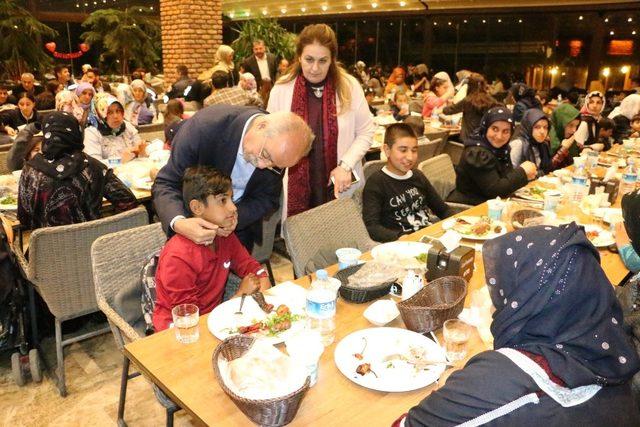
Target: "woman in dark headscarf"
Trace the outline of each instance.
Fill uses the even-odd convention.
[[[479,204],[489,199],[497,197],[505,197],[527,184],[528,180],[536,178],[537,168],[532,162],[526,161],[516,168],[512,167],[508,143],[513,131],[513,121],[510,111],[505,107],[494,107],[487,111],[481,121],[480,125],[466,141],[460,161],[456,169],[456,188],[450,197],[448,201],[474,205]]]
[[[132,209],[138,205],[135,195],[115,176],[113,171],[97,160],[83,153],[83,139],[82,128],[72,114],[64,112],[54,112],[47,117],[43,125],[44,140],[41,154],[37,154],[26,163],[20,178],[18,201],[18,218],[25,229],[34,229],[42,227],[73,224],[101,218],[103,197],[113,204],[117,211]]]
[[[583,228],[573,223],[560,227],[533,227],[514,232],[488,242],[482,247],[488,289],[495,309],[491,330],[494,337],[494,350],[483,352],[471,358],[463,369],[451,375],[444,386],[433,393],[408,412],[404,426],[479,425],[484,424],[512,426],[635,426],[640,425],[640,416],[632,398],[629,381],[640,368],[640,361],[623,328],[623,315],[612,286],[600,266],[600,254],[586,237]]]
[[[530,109],[534,108],[541,109],[542,107],[541,103],[536,97],[536,90],[522,83],[516,83],[509,89],[516,102],[513,111],[513,118],[515,122],[520,122],[522,119],[525,112]]]
[[[616,223],[615,238],[616,236],[616,244],[621,258],[626,268],[635,273],[640,272],[640,233],[640,190],[636,190],[623,196],[622,201],[622,211],[624,222]]]
[[[552,168],[550,150],[548,141],[549,127],[549,120],[541,109],[533,108],[525,112],[520,123],[516,128],[513,139],[509,142],[510,150],[510,157],[514,168],[518,167],[525,161],[529,161],[535,164],[538,169],[537,176],[539,177],[550,172]]]

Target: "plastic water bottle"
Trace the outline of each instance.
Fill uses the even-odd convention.
[[[637,178],[637,170],[635,166],[633,158],[627,158],[627,166],[623,172],[619,190],[620,196],[631,192],[635,190],[636,186]]]
[[[435,107],[432,111],[431,118],[431,123],[437,124],[439,121],[439,115],[436,110],[436,108]]]
[[[588,194],[589,188],[588,176],[585,170],[585,167],[581,165],[575,168],[572,177],[572,200],[576,202],[581,202],[584,196]]]
[[[335,337],[336,291],[331,282],[329,281],[327,272],[323,269],[316,271],[316,279],[311,283],[311,288],[307,293],[306,303],[307,321],[307,325],[309,329],[319,331],[323,345],[328,346],[334,341]]]

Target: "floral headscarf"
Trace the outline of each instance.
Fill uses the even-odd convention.
[[[84,110],[80,104],[78,98],[75,93],[65,89],[57,93],[55,97],[55,110],[60,111],[66,112],[72,114],[80,123],[84,116]]]

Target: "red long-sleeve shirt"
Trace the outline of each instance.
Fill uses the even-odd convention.
[[[160,253],[156,274],[156,301],[153,317],[154,326],[156,331],[165,330],[172,322],[172,316],[171,311],[174,306],[185,303],[197,304],[201,315],[211,312],[222,301],[225,285],[231,270],[241,278],[252,272],[259,277],[268,277],[264,271],[258,274],[262,267],[247,251],[234,234],[227,237],[216,236],[215,240],[216,246],[214,252],[210,247],[198,244],[180,235],[175,235],[169,240]]]

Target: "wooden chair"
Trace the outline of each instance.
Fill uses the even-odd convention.
[[[92,280],[90,249],[93,242],[102,235],[147,224],[148,216],[146,209],[142,206],[135,209],[102,219],[70,225],[40,228],[31,233],[29,241],[29,260],[20,251],[16,251],[16,257],[21,266],[24,275],[34,286],[45,302],[55,318],[55,332],[57,367],[54,377],[61,396],[67,396],[65,379],[63,347],[108,332],[108,327],[69,338],[62,337],[62,323],[66,321],[99,311]]]
[[[342,247],[356,247],[364,252],[369,250],[377,244],[370,238],[355,202],[349,198],[340,198],[286,219],[283,224],[283,233],[287,249],[291,257],[296,277],[300,277],[313,272],[318,268],[323,268],[337,261],[328,261],[323,266],[313,261],[318,259],[318,255],[321,251],[328,258],[334,256],[334,251]]]
[[[140,276],[143,265],[149,257],[160,250],[167,240],[159,222],[150,225],[134,228],[105,235],[95,240],[91,248],[91,260],[97,305],[106,316],[117,346],[123,357],[123,361],[117,418],[118,426],[125,426],[124,414],[128,381],[140,375],[139,371],[129,374],[130,366],[130,361],[123,352],[125,344],[145,337],[144,325],[138,323],[130,324],[120,315],[122,311],[117,302],[116,296],[123,288],[128,287],[132,283],[140,283],[138,298],[139,301],[142,293],[142,285]],[[172,426],[174,413],[181,408],[174,403],[154,384],[155,395],[166,410],[166,426]]]

